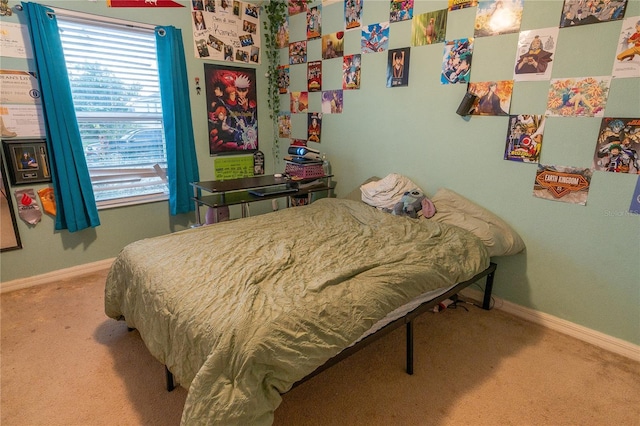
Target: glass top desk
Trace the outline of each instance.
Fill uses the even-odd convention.
[[[328,176],[296,180],[285,177],[277,177],[273,175],[263,175],[251,177],[216,181],[208,181],[192,182],[193,192],[192,199],[195,203],[196,223],[202,225],[199,208],[202,205],[214,208],[235,205],[241,205],[242,211],[242,217],[246,217],[248,210],[247,205],[251,202],[287,197],[298,197],[307,195],[310,203],[311,194],[317,192],[328,191],[329,197],[332,197],[333,186],[331,182],[332,175]],[[254,195],[248,191],[277,186],[296,188],[295,192],[286,192],[261,195],[263,196]],[[317,185],[305,187],[305,184],[319,180]],[[206,192],[210,195],[200,195]]]

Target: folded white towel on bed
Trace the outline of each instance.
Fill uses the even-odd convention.
[[[408,178],[400,174],[392,173],[382,179],[361,185],[362,201],[368,204],[379,208],[392,209],[396,203],[400,201],[405,192],[413,190],[417,188],[422,191],[417,185]]]

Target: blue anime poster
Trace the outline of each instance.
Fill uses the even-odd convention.
[[[626,118],[606,117],[602,119],[595,151],[593,158],[593,168],[598,171],[617,173],[640,174],[640,118]]]
[[[361,38],[361,49],[362,53],[373,53],[386,51],[388,49],[389,41],[389,21],[386,22],[378,23],[362,27]]]
[[[629,211],[631,213],[640,215],[640,176],[638,176],[635,189],[634,192]]]
[[[469,83],[474,38],[465,38],[445,42],[441,78],[441,84]]]
[[[618,20],[622,19],[624,16],[627,0],[588,1],[582,0],[565,0],[563,7],[561,19],[559,27],[561,28],[582,25],[606,22]]]

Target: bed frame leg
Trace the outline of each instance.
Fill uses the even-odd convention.
[[[414,371],[413,346],[413,324],[411,320],[406,323],[406,370],[407,374],[412,375]]]
[[[175,389],[173,374],[169,371],[167,367],[165,365],[166,388],[168,392],[170,392]]]
[[[482,308],[486,310],[491,310],[491,298],[495,272],[497,264],[491,263],[491,265],[493,268],[486,277],[486,282],[483,301]]]

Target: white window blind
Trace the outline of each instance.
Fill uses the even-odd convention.
[[[166,199],[169,195],[165,177],[166,157],[154,29],[100,21],[75,15],[69,16],[56,12],[81,137],[98,207],[128,204]]]

